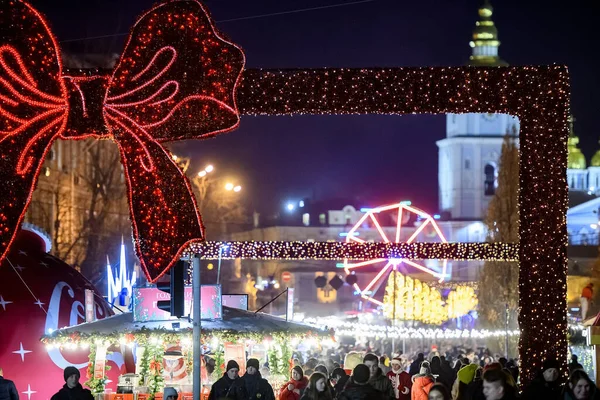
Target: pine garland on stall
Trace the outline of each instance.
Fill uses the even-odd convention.
[[[107,376],[106,372],[110,370],[110,366],[105,365],[105,372],[103,378],[95,378],[94,374],[95,368],[97,351],[96,346],[90,346],[90,350],[88,366],[86,376],[88,379],[84,384],[89,388],[94,395],[104,392],[104,387],[107,381]]]

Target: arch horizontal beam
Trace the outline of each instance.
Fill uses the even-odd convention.
[[[342,260],[400,259],[421,260],[430,259],[505,261],[519,261],[519,245],[508,243],[368,243],[281,241],[234,241],[228,242],[208,241],[192,243],[185,252],[184,256],[197,254],[203,259],[243,259],[258,260],[273,259],[304,260],[308,259],[321,260]]]

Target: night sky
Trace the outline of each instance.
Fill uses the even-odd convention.
[[[301,117],[243,117],[239,130],[205,141],[179,143],[170,147],[178,154],[192,156],[197,170],[212,162],[221,173],[234,175],[244,187],[243,193],[249,208],[272,213],[288,201],[313,196],[320,200],[336,197],[356,198],[357,206],[375,206],[388,202],[409,199],[413,204],[433,213],[437,210],[437,141],[445,136],[445,118],[441,116],[305,116]],[[466,64],[470,53],[469,41],[477,18],[478,0],[375,0],[358,4],[339,0],[208,0],[207,4],[219,28],[245,50],[248,68],[331,67],[453,66]],[[493,18],[499,30],[500,55],[512,65],[566,63],[572,76],[572,108],[576,119],[575,130],[581,139],[581,148],[588,159],[599,149],[600,129],[600,70],[596,62],[599,37],[597,22],[600,17],[600,5],[594,1],[552,2],[533,0],[492,0],[495,9]],[[76,52],[122,52],[125,35],[84,41],[71,39],[126,33],[136,17],[153,4],[147,0],[39,0],[32,3],[47,15],[54,32],[65,50]],[[345,6],[245,19],[241,18],[345,3]]]

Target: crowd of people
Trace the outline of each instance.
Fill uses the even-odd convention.
[[[560,378],[560,364],[555,360],[548,360],[544,362],[537,376],[519,394],[518,385],[518,367],[515,361],[499,357],[497,361],[490,357],[485,357],[478,363],[473,363],[466,357],[458,358],[453,366],[444,356],[434,355],[427,358],[421,352],[410,364],[405,358],[398,356],[389,361],[372,353],[366,353],[357,365],[350,369],[332,361],[320,362],[315,358],[309,358],[303,366],[297,358],[293,360],[294,365],[291,369],[289,380],[279,388],[273,388],[259,373],[259,360],[248,359],[245,375],[238,377],[239,365],[234,361],[228,361],[224,375],[212,387],[209,400],[422,400],[511,400],[515,399],[532,400],[538,399],[551,400],[600,400],[600,391],[583,370],[576,357],[568,364],[570,376],[565,385]]]
[[[600,400],[600,391],[586,373],[574,354],[568,366],[570,375],[565,385],[560,378],[560,363],[555,360],[545,360],[536,377],[519,392],[517,385],[518,379],[518,367],[514,361],[500,357],[497,361],[485,358],[479,363],[473,363],[466,357],[457,359],[453,366],[444,356],[435,355],[426,358],[422,352],[411,362],[400,356],[394,358],[388,363],[384,358],[368,352],[350,370],[348,365],[341,366],[331,360],[321,363],[312,357],[302,366],[297,358],[293,360],[289,381],[274,390],[268,381],[261,376],[259,360],[252,358],[247,361],[245,375],[239,376],[240,365],[234,360],[228,361],[223,376],[213,384],[208,400],[413,400],[576,400]],[[80,374],[76,368],[71,366],[64,370],[65,385],[52,397],[52,400],[93,400],[91,392],[79,383]],[[0,400],[20,400],[13,382],[4,378],[0,368]],[[180,396],[174,387],[165,387],[162,400],[177,400]]]

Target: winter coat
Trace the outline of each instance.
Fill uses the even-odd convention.
[[[386,399],[391,400],[395,400],[396,398],[394,388],[391,382],[388,377],[383,374],[381,369],[379,369],[376,375],[370,379],[368,383],[372,386],[377,390],[383,393]]]
[[[279,393],[279,400],[300,400],[303,393],[308,384],[308,378],[304,375],[301,380],[297,381],[292,379],[283,385]],[[294,387],[293,391],[288,390],[288,385],[292,384]],[[296,389],[298,389],[300,393],[293,392]]]
[[[396,397],[396,399],[403,400],[410,400],[411,396],[410,392],[412,387],[412,383],[410,375],[405,371],[401,371],[401,370],[397,373],[392,370],[386,374],[388,378],[392,383]]]
[[[429,392],[431,388],[435,383],[432,377],[427,375],[422,375],[413,377],[413,382],[411,392],[411,400],[427,400]]]
[[[484,400],[486,399],[483,393],[483,380],[481,379],[475,379],[468,385],[467,390],[466,392],[467,396],[466,398],[470,400]]]
[[[271,386],[268,381],[261,376],[260,372],[256,371],[255,374],[251,375],[246,372],[242,378],[242,383],[245,389],[247,397],[244,399],[251,400],[275,400],[274,392]]]
[[[337,400],[387,400],[386,395],[375,389],[372,385],[368,384],[359,385],[354,382],[350,379],[344,389],[341,393],[337,398]]]
[[[420,367],[421,363],[425,360],[422,358],[416,358],[411,364],[409,369],[409,373],[412,377],[420,372]]]
[[[550,400],[559,400],[561,397],[562,388],[558,382],[549,383],[544,380],[543,376],[539,376],[532,381],[528,386],[524,388],[523,392],[521,395],[521,399],[526,400],[535,400],[539,399]]]
[[[334,398],[339,398],[339,396],[348,382],[349,382],[350,376],[346,375],[342,377],[341,377],[333,388],[334,390]]]
[[[66,383],[57,393],[52,396],[51,400],[95,400],[91,393],[90,389],[84,389],[81,384],[78,383],[73,389],[69,388]]]
[[[327,387],[325,392],[319,392],[316,399],[311,398],[308,390],[305,390],[300,399],[301,400],[329,400],[333,399],[331,392],[327,390]]]
[[[18,392],[15,385],[13,381],[5,379],[0,375],[0,400],[19,400]]]
[[[235,400],[246,400],[247,396],[244,384],[241,378],[236,378],[235,380],[231,380],[227,375],[226,372],[223,377],[222,377],[213,384],[209,395],[208,400],[234,399]]]

